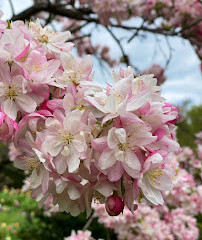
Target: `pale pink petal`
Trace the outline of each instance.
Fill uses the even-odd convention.
[[[31,175],[30,178],[30,187],[33,188],[33,189],[38,187],[41,183],[43,178],[44,168],[39,166],[33,170]]]
[[[30,48],[30,42],[21,53],[16,57],[14,58],[17,60],[21,59],[21,58],[25,57],[28,52]]]
[[[119,143],[118,138],[115,131],[117,129],[113,127],[113,128],[110,129],[108,133],[107,140],[108,145],[110,149],[113,149],[117,147]],[[121,133],[122,131],[122,135],[124,134],[123,132],[126,130],[122,129]]]
[[[67,93],[64,98],[63,101],[63,108],[64,108],[66,112],[70,112],[74,106],[74,99],[71,93]]]
[[[83,152],[86,148],[86,144],[85,141],[84,136],[80,135],[76,135],[78,136],[75,136],[72,142],[72,147],[73,147],[75,151],[79,152]]]
[[[12,99],[8,99],[2,103],[1,107],[3,112],[7,114],[11,119],[15,120],[17,116],[17,110],[18,110],[16,105],[14,101]]]
[[[136,179],[140,177],[140,172],[138,170],[128,167],[129,166],[125,163],[123,162],[121,163],[123,167],[127,174],[131,176],[131,177]]]
[[[127,106],[126,110],[129,111],[134,111],[138,109],[144,105],[146,103],[150,101],[151,101],[151,93],[149,91],[145,91],[140,94],[142,95],[137,96],[133,96],[130,100],[130,101],[127,105]]]
[[[29,113],[34,112],[37,106],[36,102],[34,101],[33,100],[33,99],[26,95],[21,95],[16,97],[16,102],[19,107],[20,108],[24,111]]]
[[[115,133],[120,143],[123,144],[126,142],[126,132],[124,128],[117,128],[116,130],[115,128]]]
[[[80,65],[80,69],[81,73],[85,74],[86,75],[87,75],[91,72],[93,64],[92,63],[92,57],[91,55],[87,55],[82,61]]]
[[[155,154],[150,154],[146,159],[146,161],[153,163],[151,164],[158,163],[162,162],[163,158],[159,153],[153,153]]]
[[[114,151],[110,149],[107,149],[103,151],[99,159],[98,163],[99,167],[103,170],[105,170],[111,167],[115,164],[116,160],[114,156]]]
[[[166,129],[162,128],[158,128],[153,134],[155,136],[157,136],[157,140],[155,141],[160,141],[166,134]]]
[[[124,169],[119,161],[117,161],[116,164],[112,165],[114,166],[110,168],[107,173],[108,178],[110,182],[115,182],[119,180],[122,176],[124,172]]]
[[[134,170],[140,171],[141,169],[141,165],[138,158],[136,154],[131,151],[127,151],[129,152],[126,152],[125,157],[125,162],[128,166],[129,167],[132,169],[136,169]]]
[[[69,174],[70,173],[72,173],[77,171],[79,167],[80,163],[80,160],[78,156],[76,155],[71,155],[67,157],[66,160],[68,167]]]
[[[174,188],[173,187],[172,181],[168,175],[163,172],[161,173],[164,173],[157,178],[153,178],[152,181],[153,182],[151,182],[149,177],[147,177],[151,184],[154,188],[165,191],[170,191]]]
[[[14,165],[15,167],[20,169],[23,170],[30,170],[30,168],[27,163],[28,162],[24,160],[24,156],[17,156],[17,158],[15,158]]]
[[[61,58],[62,64],[65,70],[73,70],[77,69],[77,63],[75,59],[71,54],[63,53],[62,55],[61,53]]]
[[[60,153],[60,155],[56,156],[54,160],[54,162],[56,169],[59,174],[63,174],[66,170],[67,169],[67,165],[66,160],[64,155],[63,157]]]
[[[42,148],[44,151],[45,152],[49,153],[50,155],[54,157],[58,155],[62,149],[62,145],[60,141],[56,138],[51,138],[53,139],[46,139],[42,146]]]
[[[105,107],[104,107],[107,112],[114,114],[117,112],[117,99],[112,95],[110,95],[106,100],[106,102]]]
[[[102,123],[103,124],[104,124],[108,121],[119,116],[118,114],[108,114],[103,118]]]
[[[42,185],[42,191],[44,195],[47,193],[49,185],[49,171],[48,171],[44,169],[45,170],[43,174]]]
[[[95,189],[104,196],[107,197],[109,197],[112,193],[114,189],[115,191],[115,189],[114,185],[110,183],[105,181],[106,182],[101,182],[97,184],[94,188]]]
[[[142,182],[144,186],[145,187],[141,187],[141,189],[146,198],[155,205],[158,205],[159,204],[163,205],[164,201],[161,194],[160,190],[153,188],[145,177],[144,179],[143,177]]]
[[[95,139],[92,140],[91,145],[93,149],[101,153],[101,152],[108,147],[107,140],[107,136],[103,136],[105,137],[102,137]]]
[[[81,194],[81,193],[74,185],[70,184],[69,183],[67,191],[69,196],[71,200],[75,200],[80,198]]]
[[[139,113],[144,116],[145,115],[150,111],[150,103],[147,102],[147,103],[142,106],[142,107],[138,109]]]

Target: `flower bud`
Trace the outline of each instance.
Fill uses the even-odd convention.
[[[118,196],[113,195],[109,197],[108,198],[105,204],[105,206],[107,211],[110,216],[116,216],[118,215],[123,211],[124,207],[124,203],[122,199]]]
[[[7,142],[12,140],[14,134],[16,129],[18,128],[17,123],[10,118],[4,113],[0,111],[0,141],[3,142]]]

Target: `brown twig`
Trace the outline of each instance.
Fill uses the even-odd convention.
[[[88,219],[88,220],[84,226],[82,230],[84,231],[87,230],[89,226],[90,226],[93,221],[95,217],[94,213],[92,213],[92,214]]]
[[[108,31],[119,47],[121,51],[123,60],[126,64],[126,65],[130,65],[128,56],[126,54],[122,45],[120,41],[113,32],[113,31],[110,30],[109,27],[106,26],[107,31]]]

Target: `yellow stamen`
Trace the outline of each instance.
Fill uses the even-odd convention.
[[[59,132],[58,130],[59,134],[58,138],[63,145],[69,145],[72,141],[74,139],[72,134],[68,132],[64,131],[63,133],[60,129]]]
[[[160,176],[165,174],[163,173],[161,168],[160,167],[157,169],[153,170],[149,170],[147,174],[148,174],[150,179],[151,179],[153,187],[154,186],[155,186],[157,185],[153,182],[156,181],[160,186],[161,184],[161,182],[156,180],[159,179],[160,181]]]

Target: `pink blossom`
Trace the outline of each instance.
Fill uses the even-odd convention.
[[[20,60],[21,60],[27,55],[30,48],[30,44],[25,38],[25,37],[20,30],[20,29],[14,26],[13,29],[8,29],[4,30],[4,33],[1,38],[0,41],[1,56],[0,59],[6,61],[13,61],[17,62]]]
[[[75,59],[75,57],[70,54],[62,54],[61,57],[61,59],[64,70],[61,77],[58,81],[59,85],[60,83],[62,87],[65,87],[69,85],[67,84],[71,82],[74,83],[76,85],[80,84],[83,81],[89,80],[89,77],[91,73],[92,69],[92,60],[90,55],[88,55],[83,59]]]
[[[28,88],[27,90],[27,82],[25,78],[17,71],[17,75],[14,70],[10,73],[8,64],[6,63],[0,63],[0,88],[1,86],[0,93],[0,102],[2,111],[6,113],[11,119],[15,120],[17,116],[17,112],[20,111],[23,113],[29,113],[34,112],[37,106],[36,99],[35,101],[34,96]]]
[[[78,231],[77,235],[76,233],[73,229],[71,235],[71,236],[64,238],[64,240],[93,240],[93,238],[91,236],[91,232],[87,230],[85,231]]]
[[[163,164],[163,160],[162,156],[158,153],[154,153],[154,154],[149,155],[146,159],[144,163],[142,172],[143,174],[142,180],[138,182],[138,184],[146,198],[151,202],[156,205],[161,204],[163,204],[163,199],[161,193],[162,190],[166,191],[170,191],[173,187],[172,182],[170,176],[173,173],[169,171],[171,169],[166,169]]]
[[[46,138],[44,142],[42,147],[45,152],[50,154],[52,157],[56,157],[55,160],[56,168],[60,174],[66,170],[67,166],[70,173],[77,171],[80,163],[80,159],[79,158],[82,152],[86,150],[86,146],[85,139],[82,133],[82,127],[81,120],[82,114],[79,110],[75,110],[69,113],[66,117],[62,115],[62,123],[56,119],[52,119],[50,118],[46,120],[46,126],[48,131],[43,133],[46,134]]]
[[[67,43],[65,43],[66,40],[70,38],[71,34],[69,31],[56,33],[51,26],[46,26],[43,28],[40,23],[40,21],[38,18],[34,24],[34,22],[30,22],[29,25],[29,29],[32,35],[33,39],[34,39],[43,47],[45,51],[52,51],[56,53],[60,53],[63,51],[67,52],[68,51],[72,49],[73,45],[71,42]]]
[[[157,78],[157,85],[159,86],[165,82],[166,81],[166,77],[164,72],[164,68],[157,64],[153,64],[149,69],[143,71],[142,74],[154,74],[155,78]]]

